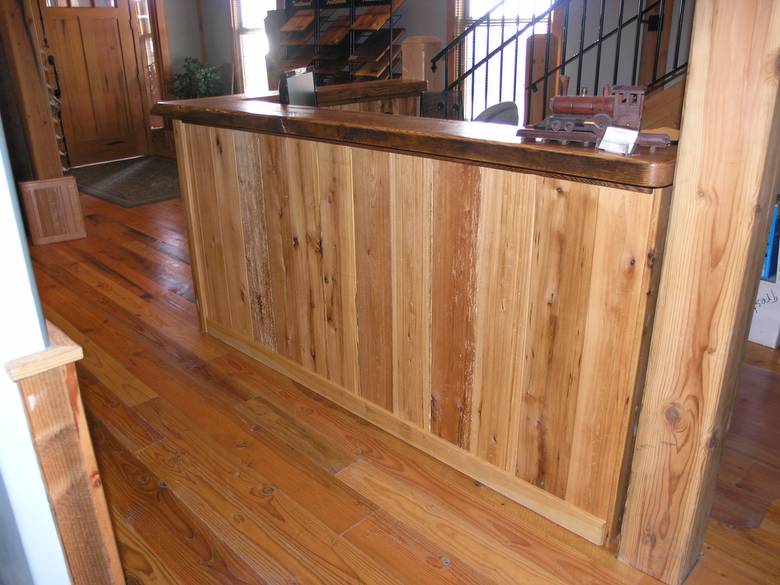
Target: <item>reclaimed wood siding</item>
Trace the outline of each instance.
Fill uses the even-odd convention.
[[[652,298],[652,258],[662,231],[658,218],[663,192],[644,193],[411,156],[259,134],[187,125],[183,152],[199,178],[187,182],[186,197],[199,228],[192,230],[199,274],[207,275],[201,288],[203,323],[215,323],[242,342],[268,347],[347,392],[392,413],[397,419],[445,440],[523,482],[528,482],[604,520],[611,529],[620,504],[621,480],[646,335],[645,322]]]

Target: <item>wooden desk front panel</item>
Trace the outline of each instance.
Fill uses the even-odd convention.
[[[612,535],[620,505],[627,444],[645,345],[645,324],[652,305],[653,265],[666,192],[643,193],[431,159],[268,135],[175,123],[202,321],[205,329],[304,383],[347,408],[597,543]]]

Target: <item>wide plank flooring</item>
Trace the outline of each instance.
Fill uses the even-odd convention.
[[[45,315],[84,347],[85,358],[78,366],[79,378],[127,580],[129,584],[302,583],[605,585],[651,585],[658,582],[616,561],[611,552],[595,547],[366,423],[222,343],[199,332],[184,224],[178,200],[126,210],[83,195],[88,238],[31,249]],[[735,415],[703,558],[689,580],[690,585],[780,583],[780,424],[780,361],[776,352],[750,351]]]

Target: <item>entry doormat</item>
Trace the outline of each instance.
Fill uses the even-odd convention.
[[[143,157],[99,164],[71,169],[70,173],[75,177],[80,191],[126,208],[130,208],[180,197],[176,160],[154,156]]]

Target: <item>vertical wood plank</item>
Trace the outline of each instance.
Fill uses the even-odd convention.
[[[276,343],[274,317],[274,300],[272,292],[268,243],[268,227],[265,208],[265,191],[261,170],[264,165],[262,154],[262,136],[246,132],[235,132],[236,165],[238,182],[240,212],[245,248],[245,257],[253,339],[268,347],[276,349]]]
[[[322,234],[320,215],[319,175],[316,143],[311,141],[284,139],[285,163],[288,175],[288,198],[291,239],[286,246],[288,250],[288,289],[294,302],[294,324],[298,338],[298,359],[301,364],[315,372],[327,377],[325,311],[322,287],[323,265]]]
[[[599,193],[597,186],[539,177],[536,181],[537,202],[530,287],[531,299],[528,327],[529,341],[525,349],[526,370],[519,416],[518,448],[515,471],[518,476],[562,497],[565,493],[577,399],[596,221]]]
[[[358,368],[355,237],[351,148],[316,142],[319,177],[319,195],[322,232],[322,273],[321,282],[325,313],[325,343],[327,367],[327,378],[355,393],[359,385]]]
[[[218,211],[217,187],[215,177],[211,146],[215,138],[216,129],[201,126],[187,125],[187,139],[185,143],[193,177],[189,184],[191,188],[190,206],[194,209],[200,231],[200,246],[202,250],[203,267],[206,301],[203,309],[207,318],[227,327],[230,323],[228,280],[225,264],[223,242]]]
[[[393,408],[395,414],[403,419],[426,429],[430,429],[430,381],[431,249],[431,229],[432,199],[431,170],[432,160],[394,154],[391,158],[391,218],[392,240],[393,332],[394,371]]]
[[[569,471],[565,498],[601,518],[612,518],[621,470],[625,462],[622,457],[604,457],[605,453],[622,453],[625,449],[634,401],[634,393],[643,335],[643,315],[648,301],[650,269],[648,262],[656,243],[651,223],[659,193],[643,195],[604,187],[600,189],[599,205],[587,304],[575,422],[572,431]]]
[[[299,350],[298,335],[295,327],[293,293],[288,288],[288,280],[292,279],[290,272],[294,267],[290,259],[293,239],[290,220],[289,192],[288,177],[285,160],[286,155],[282,138],[264,135],[260,135],[261,162],[263,162],[261,175],[263,183],[265,208],[265,221],[269,259],[269,270],[271,293],[274,303],[272,307],[273,317],[274,337],[277,351],[288,358],[298,360]]]
[[[523,357],[526,344],[526,327],[529,299],[529,283],[535,203],[535,179],[531,176],[482,168],[480,224],[478,235],[477,276],[476,346],[470,448],[473,453],[501,468],[508,469],[513,465],[517,442],[517,411],[522,379]]]
[[[620,559],[670,584],[682,583],[697,560],[705,532],[755,294],[770,212],[780,174],[780,2],[769,0],[714,0],[696,3],[690,61],[665,255],[620,547]]]
[[[389,410],[393,409],[393,341],[391,267],[390,184],[390,155],[384,152],[362,149],[352,149],[354,202],[357,287],[357,313],[359,344],[360,396]]]
[[[226,277],[227,303],[232,328],[246,338],[251,338],[253,331],[246,263],[244,256],[246,252],[241,214],[241,201],[236,160],[235,131],[224,129],[215,129],[212,138],[211,148],[216,188],[216,208],[212,211],[218,215]]]
[[[209,313],[209,287],[205,277],[206,271],[203,234],[197,206],[197,190],[190,145],[191,135],[188,125],[178,120],[174,120],[173,125],[174,137],[177,150],[177,163],[182,205],[187,227],[187,237],[190,254],[192,275],[197,301],[199,322],[201,330],[206,331],[206,317]]]
[[[431,432],[457,445],[468,448],[470,436],[471,398],[473,384],[475,339],[474,326],[476,311],[476,261],[481,179],[479,167],[446,162],[432,162],[433,173],[432,282],[431,348]]]

